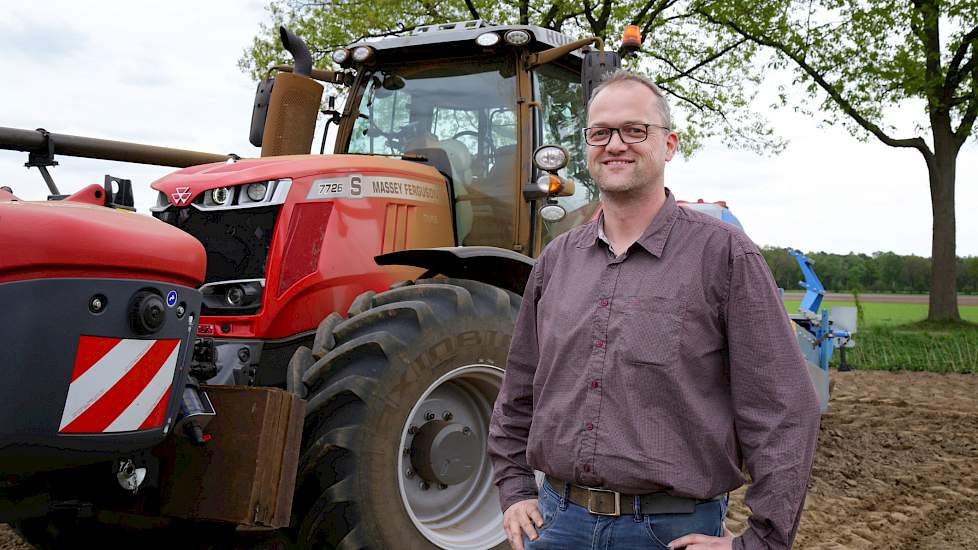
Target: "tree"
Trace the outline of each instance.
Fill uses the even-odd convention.
[[[272,0],[267,9],[270,22],[263,25],[238,65],[257,79],[264,77],[268,67],[290,61],[278,42],[277,27],[283,24],[307,41],[317,66],[330,65],[329,55],[335,48],[368,38],[405,34],[422,25],[477,19],[498,23],[531,24],[576,36],[593,35],[610,44],[618,39],[625,24],[639,25],[646,39],[646,46],[639,58],[628,62],[652,75],[682,114],[679,127],[682,153],[689,155],[708,137],[719,136],[728,144],[761,152],[779,152],[785,144],[775,137],[763,118],[749,109],[761,76],[751,62],[756,46],[722,27],[705,22],[694,10],[695,0],[443,0],[380,0],[372,2]]]
[[[802,279],[803,275],[794,257],[789,254],[786,248],[765,246],[760,250],[778,286],[786,291],[794,291],[798,290],[799,281]]]
[[[856,136],[866,140],[872,136],[889,146],[916,149],[922,156],[928,171],[933,219],[931,287],[928,319],[960,321],[956,297],[955,215],[954,208],[956,158],[961,147],[973,133],[978,109],[978,0],[828,0],[804,2],[781,0],[762,2],[743,0],[708,0],[696,7],[700,14],[754,44],[769,48],[772,53],[771,68],[793,68],[810,97],[822,97],[821,108],[828,113],[830,123],[841,122]],[[916,129],[917,135],[898,137],[894,127],[883,120],[887,109],[914,107],[915,101],[923,104],[927,122]]]

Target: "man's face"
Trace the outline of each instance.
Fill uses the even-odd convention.
[[[677,134],[651,126],[646,140],[640,143],[628,144],[622,142],[619,133],[613,133],[609,143],[602,146],[586,146],[589,172],[601,191],[608,193],[623,193],[664,186],[664,166],[674,155],[678,141]],[[657,105],[658,100],[650,89],[638,83],[626,82],[606,87],[591,101],[588,113],[588,126],[619,128],[630,123],[665,125]]]

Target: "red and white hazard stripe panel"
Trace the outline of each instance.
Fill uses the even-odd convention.
[[[58,433],[93,433],[120,432],[158,428],[165,420],[166,406],[176,367],[180,341],[176,339],[158,340],[142,340],[81,336],[65,405]]]

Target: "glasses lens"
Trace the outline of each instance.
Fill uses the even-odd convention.
[[[592,128],[586,128],[585,133],[586,141],[591,145],[602,145],[608,142],[611,135],[611,129],[607,128],[596,127]]]
[[[648,133],[645,125],[628,125],[620,128],[620,135],[625,143],[636,143],[646,140]]]

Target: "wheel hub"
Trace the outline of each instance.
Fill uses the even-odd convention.
[[[459,484],[469,479],[480,465],[481,459],[482,444],[469,426],[460,423],[441,420],[432,420],[425,423],[417,432],[411,444],[411,459],[412,465],[421,478],[429,483],[447,486]]]

